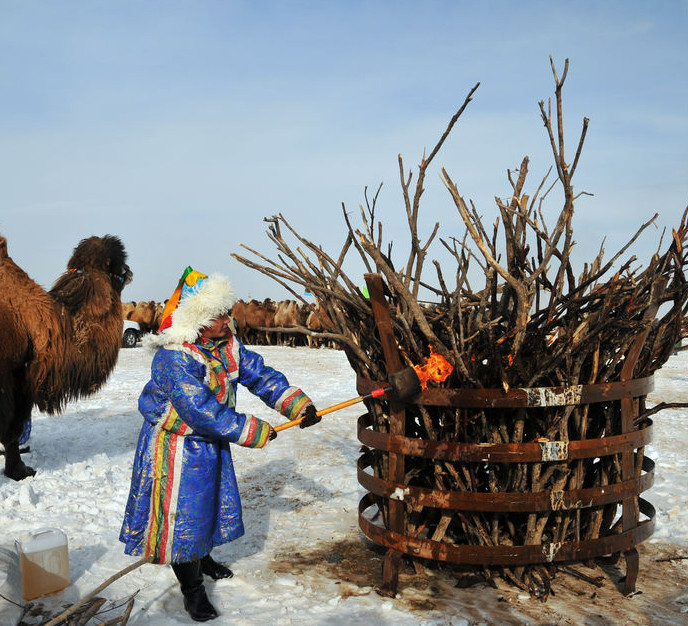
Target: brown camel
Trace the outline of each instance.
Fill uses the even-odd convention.
[[[126,252],[119,238],[108,235],[83,239],[75,249],[64,273],[59,277],[50,291],[44,290],[8,257],[6,238],[0,236],[0,441],[5,447],[5,475],[17,481],[36,473],[20,459],[18,440],[34,406],[49,414],[60,412],[68,401],[92,394],[100,388],[116,364],[122,339],[122,311],[120,295],[123,288],[131,280],[132,274],[126,263]]]

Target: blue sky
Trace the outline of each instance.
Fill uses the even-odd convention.
[[[593,195],[578,201],[574,229],[580,260],[591,260],[605,237],[607,257],[632,236],[638,226],[658,211],[660,228],[676,226],[688,201],[688,4],[685,0],[531,1],[266,1],[0,0],[0,233],[7,238],[11,256],[38,282],[49,288],[80,239],[93,234],[117,233],[126,244],[135,278],[122,295],[127,300],[163,300],[170,295],[184,266],[229,275],[239,298],[289,297],[277,284],[231,259],[241,242],[274,257],[262,218],[281,212],[305,236],[336,255],[345,237],[341,203],[356,215],[365,189],[384,184],[377,211],[397,252],[406,252],[408,244],[396,156],[402,153],[406,169],[415,171],[425,149],[431,150],[474,83],[482,84],[429,172],[421,215],[421,230],[428,234],[439,219],[442,237],[460,236],[464,230],[437,173],[443,165],[490,224],[496,216],[495,196],[510,195],[506,172],[530,156],[530,188],[533,192],[552,161],[537,102],[554,94],[549,55],[561,72],[566,58],[571,59],[564,97],[568,152],[572,158],[584,115],[591,122],[574,186]],[[652,229],[632,248],[642,265],[655,250],[662,230]]]

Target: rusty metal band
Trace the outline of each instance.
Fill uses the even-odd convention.
[[[423,391],[413,399],[415,404],[479,409],[492,408],[529,408],[563,406],[596,403],[618,400],[625,396],[635,397],[648,395],[654,388],[654,377],[649,377],[605,383],[554,387],[510,388],[506,391],[499,389],[482,389],[470,388],[456,389],[430,388]],[[357,379],[358,394],[365,395],[387,383],[359,377]]]
[[[368,447],[387,452],[444,461],[505,463],[524,462],[567,461],[606,456],[642,447],[651,442],[652,436],[652,421],[648,419],[644,428],[627,433],[594,439],[574,440],[566,442],[540,442],[503,444],[452,442],[442,442],[392,435],[371,429],[372,417],[366,413],[358,418],[358,440]],[[547,457],[547,444],[564,444],[559,457]]]
[[[655,522],[655,508],[647,501],[639,497],[640,512],[648,518],[630,530],[621,533],[584,541],[513,546],[501,545],[492,546],[451,544],[422,539],[387,530],[373,523],[364,516],[365,511],[375,503],[375,497],[371,494],[367,494],[359,502],[359,527],[363,534],[375,544],[405,553],[410,556],[446,562],[474,565],[521,565],[568,561],[578,561],[630,550],[653,534]]]
[[[634,479],[597,487],[564,491],[487,493],[481,492],[436,490],[396,483],[373,475],[365,471],[371,464],[363,457],[358,459],[358,483],[372,494],[386,498],[402,501],[413,507],[432,507],[447,510],[490,512],[527,512],[573,510],[601,506],[635,496],[651,488],[654,482],[655,463],[651,458],[644,456],[642,469],[645,473]]]

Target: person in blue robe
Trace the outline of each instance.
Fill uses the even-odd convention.
[[[203,574],[215,579],[232,577],[231,569],[211,558],[211,549],[244,535],[240,497],[229,444],[261,449],[278,434],[267,421],[237,411],[235,399],[239,383],[289,420],[303,418],[300,427],[308,427],[320,421],[312,401],[300,388],[290,385],[284,374],[266,365],[259,354],[246,348],[234,334],[229,312],[234,301],[232,286],[223,275],[206,276],[189,267],[185,270],[173,295],[168,301],[158,333],[146,341],[156,352],[151,363],[151,377],[141,393],[138,405],[143,421],[135,453],[129,494],[120,535],[126,554],[151,557],[153,563],[170,563],[180,583],[185,608],[194,621],[206,621],[217,617],[218,613],[207,598],[203,582]]]

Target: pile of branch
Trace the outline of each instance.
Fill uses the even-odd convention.
[[[304,289],[313,293],[332,324],[322,336],[339,344],[358,376],[385,381],[387,373],[369,302],[360,288],[361,280],[347,275],[351,255],[368,271],[384,275],[394,330],[402,355],[409,365],[421,363],[431,347],[453,363],[455,370],[443,387],[496,388],[577,385],[618,381],[629,349],[639,332],[650,330],[632,377],[650,376],[672,355],[688,311],[687,255],[688,208],[662,252],[663,238],[644,270],[634,256],[622,259],[641,233],[657,220],[657,215],[647,221],[611,259],[604,260],[604,248],[576,274],[572,266],[574,204],[583,193],[575,193],[573,183],[588,128],[588,119],[584,119],[572,161],[565,154],[562,92],[568,70],[568,59],[561,77],[551,61],[555,98],[538,104],[552,152],[553,166],[532,192],[527,191],[528,157],[524,158],[518,170],[507,172],[512,195],[507,200],[496,198],[498,216],[489,228],[446,170],[441,169],[441,178],[457,211],[464,233],[438,240],[453,263],[434,261],[428,273],[428,253],[441,228],[438,222],[425,242],[419,238],[420,205],[428,169],[480,85],[474,85],[432,151],[420,160],[416,181],[398,156],[399,171],[411,246],[404,266],[393,264],[392,246],[384,241],[382,223],[375,218],[380,187],[371,199],[366,191],[358,227],[342,205],[347,238],[336,257],[301,235],[281,214],[268,219],[268,235],[278,251],[275,259],[246,247],[256,260],[233,254],[239,261],[271,277],[299,298]],[[461,410],[415,405],[407,413],[407,435],[442,441],[520,443],[543,437],[554,441],[593,438],[619,432],[619,410],[613,403],[540,409]],[[408,511],[409,532],[437,540],[480,545],[519,545],[595,538],[616,531],[618,516],[615,509],[512,515],[482,514],[442,516],[437,510]],[[445,490],[533,492],[570,489],[614,483],[621,479],[619,456],[565,464],[461,464],[407,459],[407,483]],[[548,593],[552,568],[527,567],[501,573],[515,584],[541,596]],[[384,403],[368,402],[377,430],[388,429],[388,413]],[[639,428],[648,414],[641,397],[637,407]],[[376,475],[385,476],[384,457],[374,463]],[[426,293],[433,294],[434,304],[420,301]],[[556,202],[560,209],[552,214],[549,205]],[[483,283],[474,288],[475,274]]]
[[[110,607],[102,608],[107,599],[98,596],[104,589],[130,572],[152,561],[152,556],[145,556],[115,573],[93,590],[56,616],[44,622],[42,626],[84,626],[93,619],[99,619],[104,626],[123,626],[127,623],[132,611],[137,591],[126,599],[126,603],[112,602]],[[119,616],[108,619],[101,619],[95,616],[102,616],[125,605],[124,612]]]

